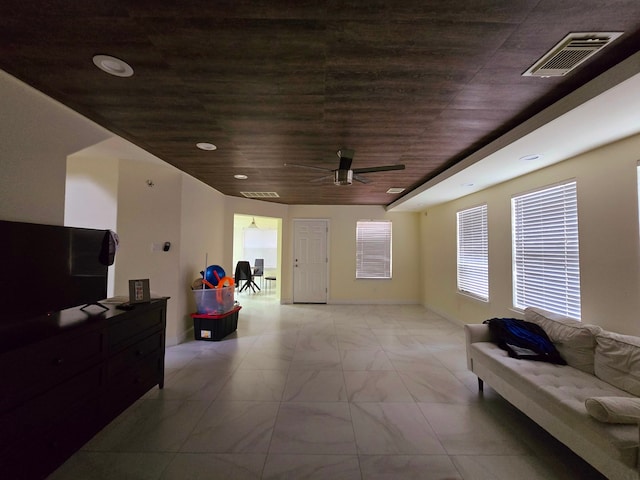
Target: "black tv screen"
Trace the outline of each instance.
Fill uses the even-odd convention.
[[[100,230],[5,221],[0,221],[0,320],[8,321],[32,317],[73,307],[93,303],[105,298],[107,293],[107,266],[100,261],[100,256],[108,230]]]

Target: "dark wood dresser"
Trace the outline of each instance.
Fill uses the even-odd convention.
[[[94,305],[83,310],[74,308],[44,316],[0,324],[0,477],[8,479],[38,479],[46,477],[114,418],[154,386],[163,387],[167,298],[138,305],[127,311],[117,309],[111,304],[107,312]]]

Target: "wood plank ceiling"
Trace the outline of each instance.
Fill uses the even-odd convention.
[[[288,204],[389,204],[401,196],[384,193],[392,186],[410,191],[630,55],[640,47],[640,0],[233,0],[216,1],[4,0],[0,8],[0,68],[227,195],[240,196],[242,191],[279,193],[273,201]],[[567,76],[544,79],[520,75],[569,32],[623,31],[622,37]],[[338,166],[337,150],[343,146],[356,150],[352,168],[403,163],[406,170],[365,174],[372,183],[337,187],[330,181],[311,183],[323,172],[282,166],[286,163],[301,163],[332,169]],[[109,54],[127,61],[136,71],[130,79],[111,76],[97,69],[91,61],[95,54]],[[196,142],[210,142],[219,147],[214,152],[195,149]],[[234,180],[234,174],[248,175],[246,180]]]

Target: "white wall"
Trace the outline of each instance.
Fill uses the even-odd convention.
[[[65,181],[67,156],[111,136],[109,132],[0,70],[0,172],[0,219],[59,225],[64,224]]]
[[[117,230],[118,200],[118,179],[119,163],[117,159],[111,158],[102,158],[73,155],[67,158],[67,172],[66,176],[64,225],[76,227]],[[115,286],[115,271],[116,265],[109,266],[107,297],[114,296]]]
[[[422,266],[424,285],[422,296],[424,304],[458,322],[476,323],[495,316],[519,316],[512,308],[511,218],[510,207],[511,197],[516,194],[573,178],[577,180],[581,280],[582,320],[621,333],[640,335],[640,304],[638,202],[636,165],[640,157],[640,135],[595,150],[558,164],[460,199],[431,208],[421,216],[420,236],[422,247]],[[488,207],[489,245],[489,278],[490,300],[487,304],[456,293],[456,211],[486,202]]]

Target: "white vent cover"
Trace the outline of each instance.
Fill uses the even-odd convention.
[[[275,192],[240,192],[242,195],[248,198],[279,198],[279,194]]]
[[[548,77],[555,76],[564,76],[583,62],[612,42],[623,34],[623,32],[596,32],[592,33],[571,33],[565,37],[555,46],[526,71],[521,75],[526,76]]]
[[[391,187],[393,188],[389,188],[386,192],[388,194],[397,194],[402,193],[405,189],[406,188],[395,187]]]

